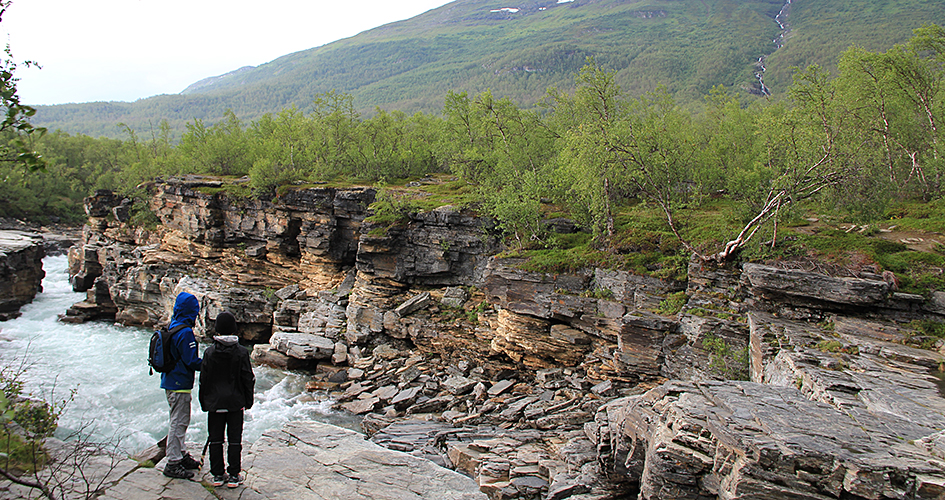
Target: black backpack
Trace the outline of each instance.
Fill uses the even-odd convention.
[[[149,375],[153,375],[154,370],[160,373],[165,373],[171,371],[177,363],[170,354],[170,342],[174,334],[188,326],[186,324],[182,324],[169,331],[166,326],[155,331],[152,335],[150,341],[148,357],[149,371]]]

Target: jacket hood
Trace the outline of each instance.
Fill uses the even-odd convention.
[[[186,292],[182,292],[177,296],[174,307],[172,323],[185,323],[191,326],[195,324],[200,307],[197,298],[191,294]]]
[[[238,336],[234,335],[218,335],[213,337],[214,341],[218,342],[225,346],[232,346],[238,344]]]

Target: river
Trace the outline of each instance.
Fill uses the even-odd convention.
[[[783,47],[785,37],[788,32],[789,28],[786,23],[786,19],[792,0],[786,0],[778,13],[774,19],[779,27],[779,35],[772,41],[775,51]],[[759,84],[761,95],[770,96],[770,89],[764,84],[764,74],[766,70],[766,59],[771,54],[766,54],[759,57],[757,61],[757,65],[760,69],[755,74]]]
[[[22,377],[26,386],[24,392],[51,401],[61,401],[74,391],[61,416],[56,436],[63,439],[82,427],[93,441],[117,444],[122,451],[134,453],[150,446],[167,433],[168,408],[158,374],[149,377],[146,356],[151,330],[94,322],[76,325],[58,322],[57,317],[73,304],[85,299],[85,294],[73,292],[68,280],[66,256],[45,257],[43,264],[46,272],[42,292],[29,304],[23,307],[21,317],[0,324],[0,362],[6,371],[26,367]],[[306,374],[255,366],[256,386],[254,407],[245,414],[244,444],[252,443],[266,431],[293,420],[316,420],[358,430],[355,418],[329,408],[333,402],[324,395],[313,396],[305,393]],[[203,443],[207,438],[206,415],[200,410],[195,387],[191,422],[187,436],[188,442]],[[201,353],[210,344],[200,344]]]

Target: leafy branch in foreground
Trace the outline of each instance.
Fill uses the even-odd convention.
[[[64,500],[68,498],[92,499],[99,496],[106,479],[117,467],[120,461],[118,450],[120,439],[108,444],[93,441],[91,437],[94,423],[90,421],[82,423],[61,440],[52,437],[58,426],[59,419],[66,407],[74,399],[75,389],[66,398],[56,399],[54,387],[48,396],[41,400],[24,397],[22,393],[24,386],[23,376],[32,365],[24,361],[29,356],[18,356],[19,363],[14,365],[6,364],[0,365],[0,476],[14,483],[36,490],[49,500]]]
[[[32,143],[33,137],[40,137],[46,132],[45,128],[35,127],[29,123],[29,118],[35,115],[35,109],[22,103],[19,96],[17,86],[18,79],[15,75],[17,65],[13,57],[11,49],[8,44],[4,51],[6,55],[0,63],[0,106],[4,111],[3,119],[0,123],[0,133],[12,134],[13,138],[8,144],[0,146],[0,161],[16,162],[25,166],[30,171],[40,170],[45,167],[45,163],[41,156],[33,149]],[[2,17],[11,4],[11,0],[0,0],[0,22],[2,22]],[[28,67],[38,65],[32,61],[26,61],[22,64]]]

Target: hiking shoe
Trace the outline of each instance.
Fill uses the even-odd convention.
[[[219,487],[226,483],[228,479],[228,475],[214,475],[211,480],[211,485],[214,487]]]
[[[228,488],[235,488],[242,484],[245,478],[240,474],[234,475],[230,474],[228,478],[226,484]]]
[[[194,476],[194,472],[185,468],[179,461],[175,463],[168,463],[165,467],[163,473],[166,476],[172,478],[186,479],[190,479]]]
[[[192,470],[199,470],[202,465],[202,461],[198,461],[193,458],[189,453],[184,453],[182,460],[179,462],[185,469]]]

